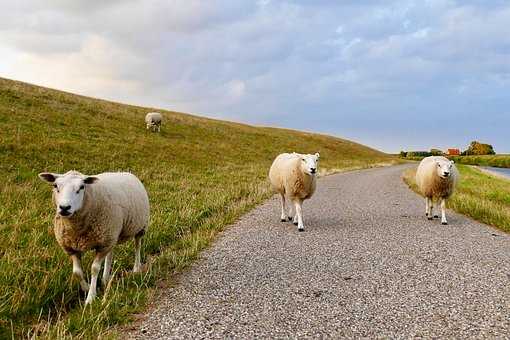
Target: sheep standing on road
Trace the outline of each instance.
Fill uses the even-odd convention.
[[[160,113],[156,112],[151,112],[146,114],[145,120],[147,129],[151,129],[151,131],[156,132],[160,132],[161,128],[162,120],[162,116]]]
[[[44,173],[38,174],[41,179],[53,185],[53,201],[56,207],[56,213],[54,219],[54,231],[58,243],[70,257],[73,263],[73,273],[80,281],[81,290],[88,292],[86,304],[91,303],[96,296],[97,279],[103,261],[106,257],[102,280],[105,287],[109,280],[113,254],[112,250],[115,245],[133,238],[135,239],[135,260],[133,272],[141,272],[141,240],[148,227],[149,217],[149,203],[147,193],[143,185],[135,175],[128,173],[103,173],[96,176],[86,176],[76,171],[70,171],[65,174]],[[91,282],[89,286],[85,279],[81,264],[82,253],[93,248],[97,253],[91,267]]]
[[[441,221],[443,225],[447,225],[446,212],[446,201],[453,193],[459,179],[459,174],[453,162],[444,157],[440,156],[431,156],[423,159],[419,165],[416,174],[416,182],[419,189],[426,199],[426,215],[430,221],[431,220],[438,217],[437,215],[433,215],[433,200],[436,199],[441,200]]]
[[[273,190],[281,195],[281,221],[283,222],[290,218],[291,212],[287,216],[286,197],[294,204],[295,212],[293,223],[298,226],[298,231],[304,231],[304,226],[302,216],[302,204],[305,199],[311,198],[315,191],[316,187],[316,176],[319,157],[319,153],[312,155],[308,154],[304,155],[296,153],[283,153],[276,157],[269,171],[269,177]]]

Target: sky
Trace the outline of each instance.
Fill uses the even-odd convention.
[[[510,31],[510,1],[454,0],[397,1],[359,0],[346,1],[306,0],[202,0],[17,0],[3,3],[0,15],[0,76],[96,97],[134,104],[168,109],[258,125],[284,127],[330,134],[356,141],[387,152],[455,147],[463,149],[473,140],[492,143],[498,153],[510,153]]]

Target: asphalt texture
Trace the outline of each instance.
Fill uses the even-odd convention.
[[[177,278],[174,286],[164,290],[157,302],[128,335],[132,338],[158,339],[163,338],[374,338],[510,338],[510,236],[451,211],[447,213],[449,225],[443,227],[438,219],[429,222],[425,216],[425,201],[407,188],[400,177],[406,165],[339,174],[319,179],[317,191],[312,199],[304,201],[303,214],[306,231],[299,233],[293,223],[281,223],[279,203],[276,196],[252,211],[220,235],[214,245],[203,253],[197,262]]]

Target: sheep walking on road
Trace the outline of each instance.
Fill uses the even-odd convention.
[[[298,231],[304,231],[304,227],[302,215],[302,204],[305,199],[311,198],[315,191],[316,187],[316,174],[318,169],[319,153],[312,155],[308,154],[306,155],[295,153],[283,153],[276,157],[269,171],[269,177],[273,190],[281,195],[281,222],[291,220],[292,213],[287,214],[286,197],[293,203],[295,210],[295,214],[293,220],[294,224],[298,226]]]
[[[162,116],[160,113],[156,112],[151,112],[147,114],[145,118],[146,126],[147,129],[151,129],[151,131],[156,132],[160,132],[161,128],[162,120]]]
[[[91,303],[96,296],[97,279],[103,260],[105,259],[102,281],[105,287],[109,280],[113,254],[112,250],[115,245],[134,238],[135,242],[135,260],[133,272],[141,272],[141,240],[147,229],[149,220],[149,202],[147,193],[143,185],[137,177],[129,173],[104,173],[94,176],[87,176],[75,171],[70,171],[65,174],[44,173],[38,174],[41,179],[53,185],[53,202],[56,207],[56,213],[54,219],[54,231],[58,243],[71,258],[73,265],[73,275],[80,280],[81,289],[87,293],[86,304]],[[90,286],[85,280],[81,264],[82,253],[92,249],[96,250],[96,254],[91,267],[91,279]]]
[[[441,201],[441,221],[443,225],[447,225],[446,212],[446,200],[453,194],[459,179],[459,174],[453,162],[444,157],[440,156],[430,156],[422,160],[419,165],[416,174],[416,182],[419,189],[425,198],[426,200],[426,215],[430,221],[431,220],[438,217],[437,215],[433,215],[433,201],[436,199]]]

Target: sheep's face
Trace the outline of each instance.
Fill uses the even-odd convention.
[[[312,176],[316,174],[318,170],[318,164],[320,156],[319,153],[317,153],[313,155],[309,154],[305,155],[299,155],[301,158],[301,165],[303,172],[307,174]]]
[[[92,184],[99,179],[96,177],[85,176],[76,172],[69,172],[63,175],[51,173],[42,173],[38,176],[43,180],[53,185],[53,200],[56,206],[56,210],[57,214],[63,217],[71,217],[76,212],[82,208],[84,199],[84,195],[87,185]]]
[[[454,167],[454,161],[441,160],[437,160],[439,161],[436,161],[436,169],[438,176],[445,179],[451,176],[453,165]]]

